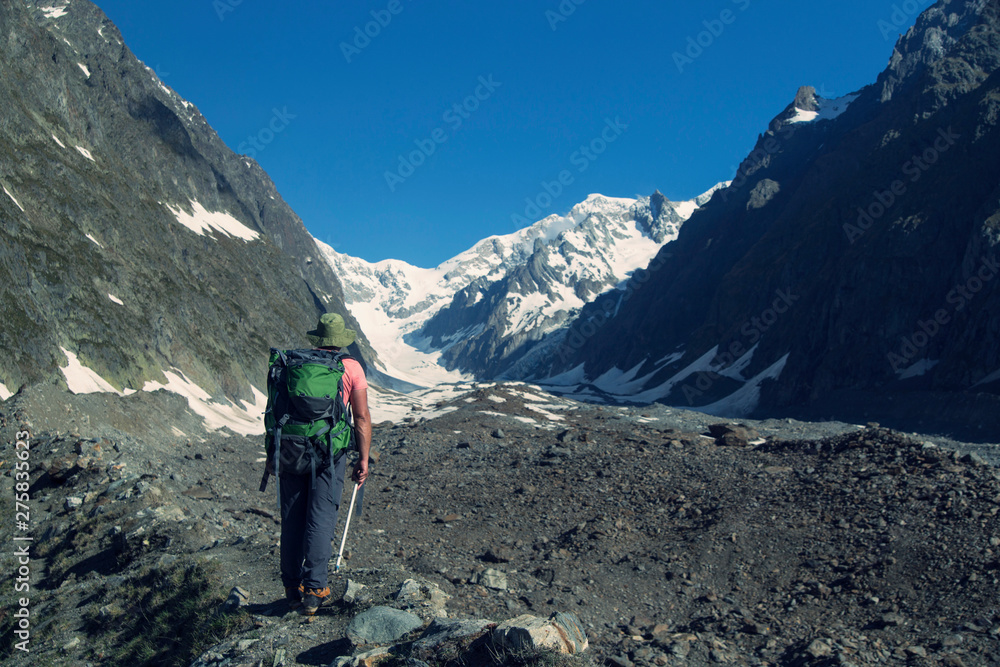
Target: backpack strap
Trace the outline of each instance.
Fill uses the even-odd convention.
[[[276,421],[272,432],[272,436],[277,503],[280,512],[281,504],[280,451],[282,429],[290,417],[287,413],[287,405],[282,407],[283,415]],[[281,387],[284,381],[284,377],[287,373],[287,357],[284,351],[271,347],[272,354],[277,354],[278,358],[269,370],[268,386]],[[276,406],[272,404],[268,406],[268,411],[274,414]]]
[[[281,418],[275,425],[273,430],[274,456],[274,465],[278,503],[279,511],[281,507],[281,500],[280,487],[281,483],[280,470],[280,456],[281,436],[283,427],[289,418],[289,414],[284,414]]]

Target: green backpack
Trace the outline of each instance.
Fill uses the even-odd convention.
[[[315,349],[281,350],[271,348],[267,383],[268,397],[264,420],[265,428],[265,446],[269,460],[273,462],[275,475],[288,474],[299,475],[311,473],[314,479],[316,470],[329,464],[332,459],[352,444],[353,426],[342,380],[345,371],[343,360],[350,358],[346,353]]]

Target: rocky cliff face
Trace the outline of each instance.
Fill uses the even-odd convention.
[[[1000,238],[1000,128],[1000,26],[997,3],[938,1],[898,43],[888,68],[872,86],[842,100],[822,100],[808,87],[773,121],[728,188],[717,193],[657,255],[644,282],[634,281],[624,303],[589,305],[535,377],[550,377],[567,386],[730,413],[747,412],[755,408],[816,404],[838,393],[866,390],[882,394],[921,388],[950,391],[994,388],[1000,363],[1000,285],[996,246]]]
[[[167,87],[128,50],[115,26],[89,1],[23,2],[0,4],[0,185],[0,277],[2,293],[0,380],[9,392],[30,382],[66,382],[64,367],[74,358],[119,391],[140,390],[149,383],[168,384],[163,372],[172,369],[213,395],[252,401],[263,383],[268,346],[307,344],[302,332],[314,326],[319,311],[344,309],[340,284],[302,224],[257,163],[228,149],[195,107]]]

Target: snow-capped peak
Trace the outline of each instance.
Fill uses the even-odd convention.
[[[859,97],[859,93],[853,93],[834,99],[826,99],[817,94],[813,87],[803,87],[797,95],[790,110],[790,115],[787,119],[786,123],[807,123],[834,119],[843,113],[848,107],[853,102]]]
[[[392,259],[371,263],[343,254],[317,240],[318,248],[343,283],[345,302],[385,364],[384,373],[419,385],[468,379],[460,373],[446,371],[438,362],[442,348],[432,349],[429,339],[418,340],[422,327],[468,287],[477,304],[488,287],[499,282],[530,261],[548,266],[545,272],[552,282],[534,295],[519,293],[508,298],[516,300],[505,328],[505,335],[524,334],[526,329],[550,328],[580,308],[591,291],[611,288],[650,261],[662,244],[674,238],[680,226],[721,184],[694,200],[686,202],[663,201],[651,207],[649,198],[623,198],[592,194],[564,215],[552,215],[505,235],[493,235],[430,270]]]

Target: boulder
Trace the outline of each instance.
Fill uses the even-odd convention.
[[[420,659],[432,659],[437,654],[443,653],[442,648],[448,645],[463,649],[487,633],[494,624],[486,620],[452,620],[439,618],[434,620],[419,639],[412,644],[411,656]]]
[[[423,623],[419,617],[413,614],[402,610],[381,606],[375,606],[353,618],[347,629],[347,636],[354,645],[372,644],[377,645],[389,644],[422,627]]]
[[[545,648],[553,649],[563,654],[578,654],[586,650],[589,645],[586,635],[578,619],[573,614],[558,612],[548,619],[544,619],[527,614],[505,621],[497,626],[493,632],[493,640],[499,645],[515,650],[522,649],[535,650]]]
[[[751,443],[760,439],[760,434],[754,429],[741,425],[720,423],[709,425],[709,431],[712,437],[716,439],[717,444],[725,446],[742,447],[748,447]]]

